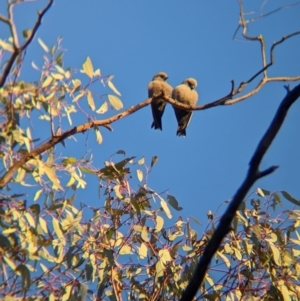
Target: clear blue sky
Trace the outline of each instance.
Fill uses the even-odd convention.
[[[91,0],[86,1],[57,1],[45,17],[43,23],[27,53],[23,75],[24,79],[36,80],[40,74],[31,68],[31,61],[41,65],[43,52],[37,41],[39,37],[48,45],[54,45],[58,36],[63,37],[63,47],[67,50],[64,57],[64,67],[80,67],[88,55],[91,59],[95,69],[100,68],[103,75],[114,75],[114,83],[121,93],[125,109],[147,99],[147,85],[156,71],[168,72],[170,85],[176,86],[189,76],[198,79],[199,104],[204,104],[226,95],[230,89],[230,80],[234,79],[237,85],[250,77],[260,69],[261,57],[258,43],[232,39],[238,25],[239,13],[237,1],[192,0],[188,1],[107,1]],[[192,215],[205,224],[207,210],[214,210],[224,201],[232,197],[246,175],[249,160],[286,92],[282,83],[272,83],[266,85],[257,95],[235,105],[195,112],[187,131],[187,138],[176,137],[176,120],[172,109],[168,104],[163,120],[163,132],[150,129],[152,121],[151,110],[147,107],[132,115],[113,124],[113,132],[102,129],[104,141],[102,145],[96,145],[93,132],[77,135],[78,143],[68,139],[63,155],[83,156],[87,150],[93,150],[95,165],[101,167],[111,154],[122,148],[129,156],[146,157],[149,165],[152,155],[158,155],[159,161],[150,175],[149,186],[159,192],[169,189],[169,193],[175,195],[185,210],[179,213],[185,218]],[[287,190],[296,198],[300,198],[299,178],[300,156],[300,125],[299,120],[300,100],[291,109],[284,125],[263,161],[262,168],[277,165],[281,166],[275,173],[257,182],[254,188],[261,187],[270,190]],[[279,40],[284,35],[300,29],[300,5],[284,10],[249,25],[250,35],[264,34],[268,49],[275,40]],[[276,65],[270,68],[269,75],[295,76],[300,73],[300,36],[296,36],[278,47],[275,52]],[[36,13],[36,3],[25,3],[15,12],[20,31],[32,26]],[[102,204],[97,198],[97,181],[94,177],[89,183],[86,190],[78,194],[77,200],[91,205]],[[259,16],[261,1],[246,1],[245,11],[252,14],[247,16]],[[264,13],[288,3],[286,1],[265,1]],[[49,125],[33,129],[33,137],[41,137],[41,131],[49,133]],[[7,36],[7,29],[0,25],[1,39]],[[97,93],[108,93],[99,85],[94,85]],[[75,126],[87,120],[81,117],[73,120]],[[0,13],[6,15],[4,1],[0,2]],[[115,111],[110,110],[106,116],[114,115]],[[242,37],[239,30],[237,38]],[[45,2],[40,1],[39,8]],[[257,80],[249,87],[254,87]],[[297,83],[291,83],[292,88]]]

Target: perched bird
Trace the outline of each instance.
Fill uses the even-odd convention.
[[[194,106],[197,102],[198,98],[198,94],[195,89],[197,85],[197,81],[193,78],[188,78],[183,81],[181,85],[176,86],[173,90],[172,94],[172,98],[177,101],[184,104],[188,104]],[[177,133],[178,136],[186,136],[186,129],[191,119],[192,115],[193,112],[180,109],[173,106],[178,124]]]
[[[168,78],[167,74],[163,72],[158,72],[160,73],[155,74],[148,86],[148,96],[149,98],[153,98],[151,105],[153,118],[153,122],[151,126],[151,128],[158,129],[162,130],[162,115],[163,115],[166,104],[166,103],[163,98],[155,98],[155,97],[160,95],[163,93],[167,96],[171,96],[172,92],[172,88],[166,81]]]

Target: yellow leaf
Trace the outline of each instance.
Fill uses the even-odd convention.
[[[39,217],[39,223],[42,229],[45,234],[48,234],[48,230],[46,221],[41,217]]]
[[[17,228],[7,228],[1,232],[3,233],[1,234],[7,234],[5,235],[13,233],[17,231]]]
[[[221,256],[221,258],[224,262],[229,269],[231,265],[229,260],[225,255],[220,252],[217,251],[217,254],[220,258]]]
[[[123,105],[121,100],[117,97],[113,95],[110,95],[109,93],[108,98],[109,102],[110,102],[114,109],[119,110],[123,108]]]
[[[90,107],[94,112],[95,109],[95,105],[93,97],[91,91],[88,91],[87,93],[87,97],[88,103]]]
[[[57,65],[55,65],[55,67],[59,73],[63,74],[64,76],[65,74],[65,72],[63,68]]]
[[[93,72],[94,74],[93,67],[93,66],[90,58],[88,56],[85,62],[84,62],[82,66],[83,68],[84,73],[88,75],[91,79],[93,76]]]
[[[100,69],[98,69],[94,72],[94,76],[101,76],[101,73]]]
[[[264,197],[265,197],[265,195],[261,188],[257,188],[256,192],[259,196]]]
[[[58,73],[51,73],[51,76],[56,80],[62,80],[64,77],[62,74]]]
[[[273,255],[274,262],[279,266],[281,266],[281,258],[280,251],[275,246],[273,243],[269,242],[270,247],[272,251]]]
[[[164,219],[160,216],[157,215],[156,217],[156,221],[155,232],[158,233],[163,227],[164,223]]]
[[[79,87],[80,87],[81,83],[82,82],[78,79],[74,79],[72,80],[73,88],[74,89],[75,89]]]
[[[163,267],[164,267],[166,263],[170,262],[172,259],[170,253],[168,249],[161,249],[158,254],[159,254],[159,260],[161,263]]]
[[[48,76],[44,81],[42,85],[42,88],[45,88],[51,84],[53,80],[51,76]]]
[[[137,170],[137,176],[140,182],[143,180],[143,174],[142,170]]]
[[[43,169],[47,176],[51,181],[53,184],[53,189],[58,190],[56,189],[60,189],[63,190],[57,177],[53,168],[49,167],[46,164],[45,166],[44,164]]]
[[[108,105],[106,101],[105,101],[96,112],[96,113],[101,114],[102,114],[106,113],[108,109]]]
[[[161,202],[161,206],[169,219],[173,218],[172,217],[172,215],[168,207],[167,202],[160,197],[161,201],[160,204]]]
[[[137,163],[140,165],[144,164],[145,160],[145,158],[141,158]]]
[[[7,43],[2,40],[0,40],[0,47],[7,51],[13,52],[14,50],[13,51],[13,47],[12,45]]]
[[[125,197],[121,194],[120,187],[121,189],[121,185],[116,185],[115,187],[114,185],[114,190],[116,195],[119,199],[123,199]]]
[[[38,37],[38,41],[40,45],[43,49],[44,51],[48,53],[49,51],[48,47],[47,47],[43,41],[39,38]]]
[[[60,227],[60,225],[59,221],[55,218],[53,216],[52,222],[53,228],[56,234],[59,239],[64,237],[64,235]]]
[[[126,244],[127,245],[123,245],[119,251],[119,254],[122,255],[126,255],[133,254],[132,251],[131,246]]]
[[[102,136],[100,132],[99,128],[95,127],[94,129],[95,129],[96,136],[96,140],[98,144],[101,144],[103,140]]]
[[[278,288],[282,295],[284,301],[289,301],[291,300],[290,296],[289,291],[283,280],[279,280],[278,283]]]
[[[109,88],[117,94],[117,95],[121,96],[121,94],[116,88],[113,83],[109,80],[107,83],[108,83]]]
[[[3,258],[4,262],[6,262],[10,267],[13,271],[17,268],[16,264],[11,260],[10,259],[10,258],[4,255]]]
[[[85,95],[84,92],[81,91],[75,98],[73,98],[72,102],[76,102]]]
[[[23,180],[26,174],[26,173],[25,169],[21,168],[19,168],[18,171],[15,181],[18,183],[21,183]]]
[[[138,249],[138,253],[140,258],[143,259],[147,257],[147,250],[148,252],[146,244],[142,242],[139,248]]]

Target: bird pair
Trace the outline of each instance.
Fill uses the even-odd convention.
[[[148,86],[148,97],[153,99],[151,105],[153,118],[153,122],[150,128],[158,129],[162,130],[162,117],[165,109],[166,103],[164,99],[158,96],[163,94],[167,96],[171,96],[175,100],[181,103],[194,106],[198,99],[198,94],[195,89],[197,85],[197,81],[193,78],[188,78],[184,80],[181,84],[177,86],[173,89],[166,81],[168,79],[168,75],[164,72],[160,72],[155,74]],[[191,119],[192,115],[192,111],[187,111],[182,109],[176,108],[174,105],[173,107],[176,117],[178,123],[177,134],[179,136],[186,136],[186,129]]]

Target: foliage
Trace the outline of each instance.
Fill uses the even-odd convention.
[[[196,229],[198,221],[192,217],[185,219],[178,217],[176,222],[172,216],[173,212],[183,210],[176,198],[167,192],[159,193],[149,187],[148,178],[158,158],[154,155],[149,167],[144,158],[127,157],[124,151],[119,151],[100,169],[93,166],[92,155],[86,155],[80,159],[68,156],[57,155],[58,143],[65,147],[64,139],[76,133],[94,129],[97,143],[102,143],[101,126],[111,130],[108,122],[100,122],[92,114],[105,114],[110,109],[119,110],[123,108],[120,93],[113,83],[113,76],[102,76],[100,69],[95,69],[90,58],[86,58],[80,69],[64,67],[63,58],[62,40],[58,38],[56,46],[48,47],[41,39],[37,40],[44,52],[42,66],[33,62],[32,67],[40,73],[36,82],[25,81],[20,75],[24,57],[22,52],[30,43],[45,11],[39,17],[37,28],[23,32],[24,43],[20,49],[13,29],[11,38],[0,40],[1,68],[1,82],[5,83],[0,91],[1,128],[0,132],[1,180],[8,175],[0,195],[0,244],[1,274],[0,295],[3,300],[131,300],[179,300],[205,248],[216,228],[220,218],[209,212],[207,225],[201,236]],[[300,262],[299,212],[293,208],[283,211],[282,198],[297,206],[300,202],[284,191],[271,193],[260,188],[241,204],[230,231],[220,246],[199,290],[198,299],[215,300],[300,300]],[[88,177],[98,177],[101,197],[98,205],[93,207],[76,201],[76,195],[79,189],[86,189]],[[71,128],[73,114],[84,116],[87,123]],[[48,127],[41,137],[32,137],[31,128],[44,128],[46,123]],[[37,141],[49,138],[46,143],[38,145]],[[15,27],[1,16],[0,20]],[[123,157],[115,162],[115,156]],[[126,114],[135,112],[130,108]],[[52,5],[50,0],[47,9]]]
[[[142,159],[136,162],[131,158],[127,158],[117,163],[109,163],[97,173],[100,178],[100,191],[105,204],[94,207],[81,204],[79,208],[74,204],[74,196],[69,198],[56,198],[54,191],[47,194],[43,206],[35,203],[26,208],[26,202],[18,195],[2,195],[0,208],[2,279],[0,294],[4,300],[28,298],[32,300],[83,300],[88,296],[95,301],[96,295],[99,299],[121,300],[123,295],[129,300],[157,300],[161,297],[171,300],[178,300],[219,220],[211,214],[208,215],[209,221],[204,233],[199,237],[194,227],[196,220],[192,217],[184,221],[181,217],[175,222],[171,220],[170,205],[177,210],[181,210],[175,198],[170,195],[163,196],[150,189],[146,183],[135,188],[131,186],[133,170],[138,174],[143,174],[142,164],[148,178],[149,170]],[[295,210],[278,211],[278,205],[282,206],[282,197],[294,203],[300,203],[284,191],[272,193],[258,188],[242,205],[235,219],[231,230],[215,255],[215,261],[211,266],[207,274],[205,283],[201,286],[199,298],[210,300],[260,300],[263,295],[265,300],[289,300],[290,296],[297,301],[300,297],[299,283],[300,269],[299,211]]]

